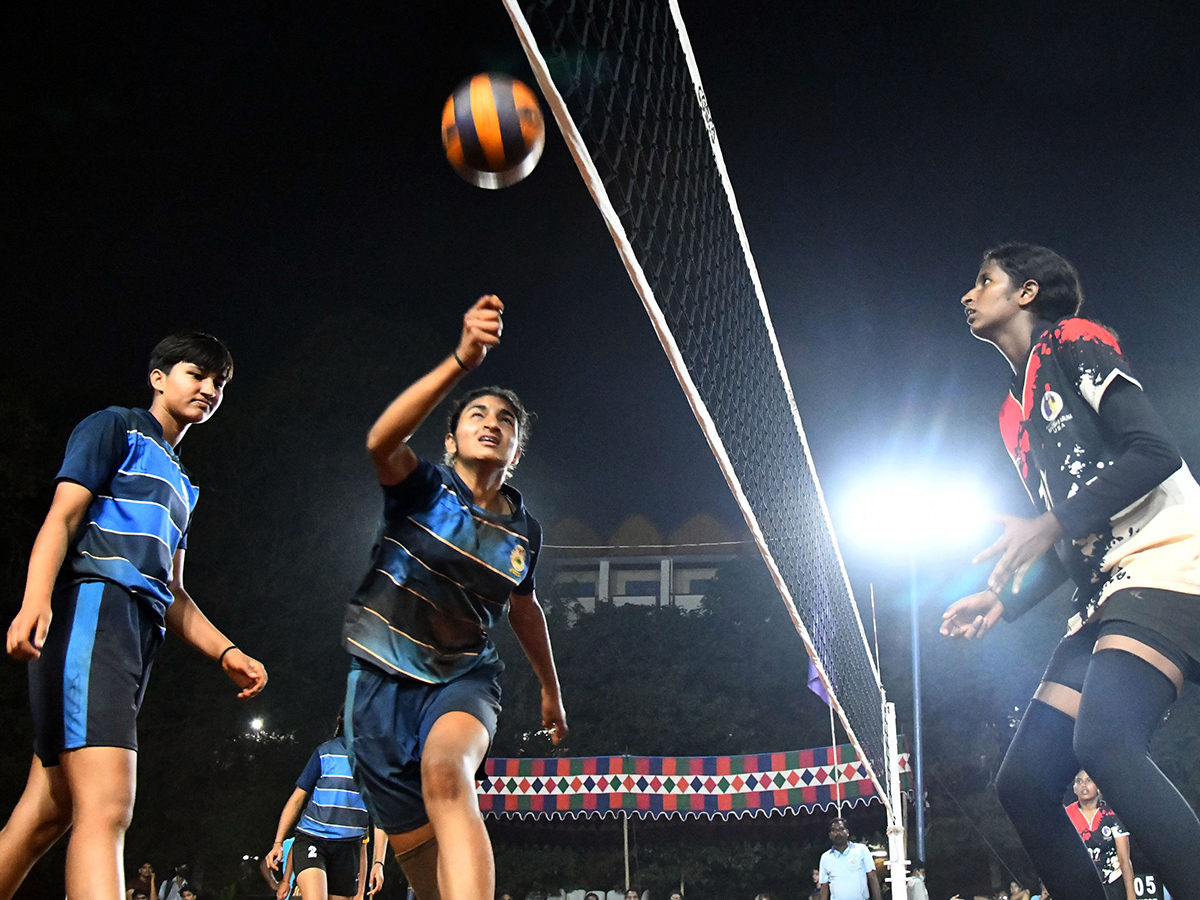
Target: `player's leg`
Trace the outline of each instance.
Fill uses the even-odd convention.
[[[318,867],[310,867],[302,870],[296,877],[296,885],[302,898],[317,900],[328,900],[329,897],[327,879],[325,871]]]
[[[72,830],[67,852],[66,881],[68,898],[109,898],[120,900],[124,897],[124,872],[123,857],[124,837],[131,820],[136,786],[136,752],[122,747],[85,747],[62,752],[60,764],[72,798]]]
[[[1073,750],[1075,716],[1096,630],[1091,627],[1061,641],[1010,745],[997,778],[997,794],[1035,868],[1055,900],[1105,900],[1105,894],[1093,862],[1066,813],[1062,799],[1081,767]]]
[[[1074,745],[1081,762],[1174,896],[1200,896],[1200,872],[1194,866],[1200,855],[1200,822],[1184,797],[1148,755],[1151,737],[1183,685],[1185,671],[1192,667],[1187,654],[1160,634],[1124,621],[1104,622],[1085,680]]]
[[[318,900],[322,900],[327,896],[329,900],[352,900],[359,892],[363,856],[362,849],[365,845],[359,841],[322,841],[324,854],[324,867],[326,878],[326,894],[318,895]],[[301,897],[307,896],[301,887]]]
[[[45,767],[34,755],[25,789],[0,834],[0,900],[11,898],[34,864],[70,828],[72,807],[70,794],[60,766]]]
[[[154,655],[162,640],[161,628],[141,604],[117,585],[100,582],[79,584],[64,658],[62,688],[63,750],[58,757],[72,800],[72,828],[67,851],[66,878],[68,898],[124,898],[123,841],[132,816],[136,787],[137,738],[136,719],[145,692]]]
[[[440,893],[437,880],[438,846],[431,823],[414,830],[388,836],[389,843],[408,882],[418,900],[440,900]]]
[[[494,865],[490,841],[479,809],[475,786],[475,774],[485,757],[490,744],[490,733],[481,721],[466,712],[452,711],[440,716],[430,729],[422,750],[421,777],[425,808],[438,844],[438,883],[441,896],[450,900],[490,900],[494,894]]]
[[[326,870],[327,860],[321,842],[298,833],[292,849],[292,861],[295,884],[301,897],[307,900],[328,900],[329,896],[328,878]]]

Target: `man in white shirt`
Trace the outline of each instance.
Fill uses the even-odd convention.
[[[881,893],[872,857],[864,845],[849,841],[849,832],[845,819],[838,817],[831,821],[829,835],[832,847],[821,856],[819,868],[819,883],[821,900],[881,900]]]
[[[925,866],[922,861],[917,860],[912,863],[911,872],[907,880],[907,894],[908,900],[930,900],[924,881],[925,877]]]

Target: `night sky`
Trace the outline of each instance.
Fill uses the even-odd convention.
[[[138,400],[147,351],[167,331],[198,325],[228,340],[238,364],[226,407],[270,378],[322,321],[359,309],[397,328],[434,328],[451,350],[462,312],[480,293],[495,292],[507,303],[505,341],[474,380],[512,385],[540,416],[517,482],[545,524],[574,515],[607,534],[631,513],[644,513],[668,531],[700,511],[736,526],[738,514],[560,135],[551,125],[542,162],[523,184],[490,192],[465,184],[443,160],[438,128],[442,103],[460,80],[480,70],[505,70],[534,83],[507,17],[497,2],[447,0],[338,9],[327,4],[241,3],[202,9],[32,7],[6,37],[4,121],[5,387],[47,401],[68,426],[100,404]],[[1182,4],[904,3],[680,2],[807,433],[834,513],[855,481],[882,464],[975,474],[998,483],[997,507],[1029,509],[999,442],[994,416],[1010,372],[995,349],[970,339],[959,304],[986,247],[1010,238],[1049,244],[1078,265],[1088,299],[1085,312],[1117,327],[1130,360],[1194,464],[1200,445],[1196,408],[1200,209],[1200,29],[1195,8]],[[877,577],[877,559],[848,547],[855,582]],[[94,385],[126,384],[131,397],[96,398]],[[296,402],[324,390],[298,374]],[[437,360],[411,360],[414,376]]]

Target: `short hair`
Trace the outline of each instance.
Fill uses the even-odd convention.
[[[226,345],[213,335],[198,331],[181,331],[168,336],[160,341],[154,348],[149,359],[148,375],[157,369],[168,374],[173,366],[181,362],[194,364],[204,371],[218,375],[225,383],[232,379],[233,371],[233,359]]]
[[[1078,315],[1084,301],[1084,297],[1077,270],[1068,260],[1049,248],[1023,243],[1010,242],[988,249],[983,256],[983,264],[994,263],[1007,272],[1015,288],[1030,280],[1037,282],[1039,289],[1030,310],[1040,317],[1055,321],[1070,316]]]
[[[447,418],[447,434],[455,435],[463,411],[474,401],[485,396],[496,396],[510,406],[516,415],[517,423],[517,439],[518,453],[523,453],[528,443],[529,431],[534,415],[529,412],[515,392],[495,386],[487,386],[473,389],[460,396],[454,403]],[[453,464],[453,455],[446,451],[444,462],[448,465]]]

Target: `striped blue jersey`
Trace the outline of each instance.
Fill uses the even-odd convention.
[[[310,837],[326,840],[362,840],[370,826],[370,818],[357,785],[353,778],[344,739],[337,737],[320,745],[313,754],[297,782],[297,787],[311,795],[295,830]]]
[[[102,579],[121,586],[147,606],[161,626],[173,598],[169,590],[175,552],[186,547],[186,536],[199,492],[171,446],[163,439],[161,425],[146,409],[110,407],[83,420],[72,433],[57,479],[75,482],[88,489],[94,496],[60,571],[60,584]]]
[[[511,509],[505,514],[495,514],[474,506],[472,493],[450,466],[437,466],[422,460],[417,469],[400,484],[384,487],[384,512],[369,571],[347,608],[342,641],[349,653],[393,675],[403,675],[428,683],[444,683],[481,665],[501,666],[489,633],[503,616],[511,593],[530,594],[535,590],[533,574],[541,540],[540,525],[526,512],[519,493],[507,485],[501,489]]]

